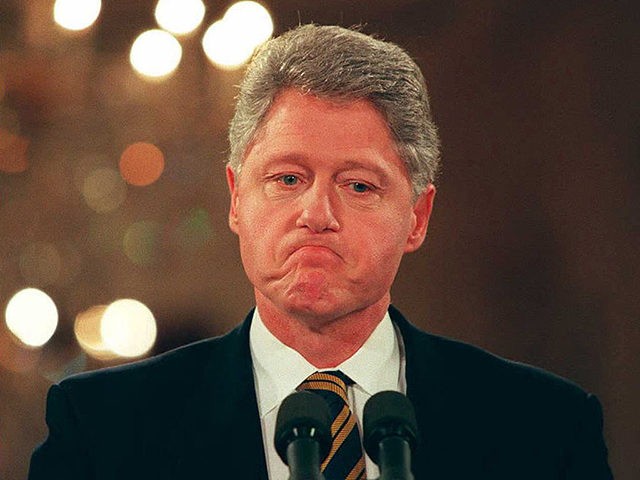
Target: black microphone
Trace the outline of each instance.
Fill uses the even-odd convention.
[[[368,455],[380,468],[380,476],[378,480],[414,480],[411,470],[411,455],[417,443],[417,423],[413,406],[407,397],[399,392],[391,391],[383,391],[372,396],[365,405],[363,414],[364,446]]]
[[[330,428],[331,422],[331,415],[326,401],[318,395],[307,391],[302,391],[291,394],[283,400],[278,412],[274,439],[276,451],[284,463],[288,465],[290,474],[290,480],[325,480],[320,470],[320,465],[330,451],[332,440]]]

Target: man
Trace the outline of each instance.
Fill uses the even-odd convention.
[[[434,180],[438,162],[438,137],[431,119],[424,80],[416,64],[398,47],[347,29],[306,25],[269,42],[256,55],[241,86],[236,112],[230,128],[231,152],[226,174],[231,194],[229,225],[239,238],[243,265],[255,291],[256,307],[241,326],[225,336],[200,342],[137,364],[76,376],[52,387],[48,399],[49,438],[34,453],[29,478],[101,479],[194,478],[283,479],[289,472],[272,445],[279,403],[293,391],[324,382],[309,379],[339,376],[347,403],[344,413],[361,424],[363,404],[379,390],[396,390],[406,394],[416,409],[420,440],[411,465],[416,479],[610,479],[599,402],[569,382],[532,367],[506,361],[474,347],[418,331],[390,305],[390,289],[403,254],[419,249],[425,237],[435,194]],[[343,477],[329,472],[340,451],[335,441],[324,471],[328,479],[378,477],[377,466],[359,451]],[[357,438],[359,427],[349,432]]]

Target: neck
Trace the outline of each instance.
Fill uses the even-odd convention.
[[[374,304],[360,310],[336,317],[328,318],[324,317],[320,318],[295,315],[279,309],[258,292],[256,292],[256,302],[261,319],[270,332],[283,343],[298,352],[309,362],[317,368],[334,368],[355,354],[366,341],[384,317],[390,302],[389,294]]]

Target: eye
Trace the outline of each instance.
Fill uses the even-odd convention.
[[[368,185],[364,183],[360,182],[352,182],[351,184],[350,182],[350,186],[353,191],[357,193],[365,193],[373,189]]]
[[[279,181],[286,186],[294,186],[298,184],[299,183],[299,179],[296,175],[290,174],[285,174],[287,175],[283,175],[278,178]]]

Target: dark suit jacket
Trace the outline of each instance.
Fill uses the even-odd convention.
[[[74,376],[50,388],[46,414],[50,437],[33,453],[29,479],[112,479],[116,480],[228,478],[239,479],[267,479],[249,347],[250,314],[243,324],[225,336],[202,341],[135,364]],[[390,308],[392,320],[400,327],[406,351],[407,395],[415,406],[420,434],[419,445],[412,462],[416,479],[503,480],[602,480],[611,478],[602,431],[601,409],[597,399],[570,382],[538,369],[501,359],[475,347],[422,332],[407,322],[396,309]]]

